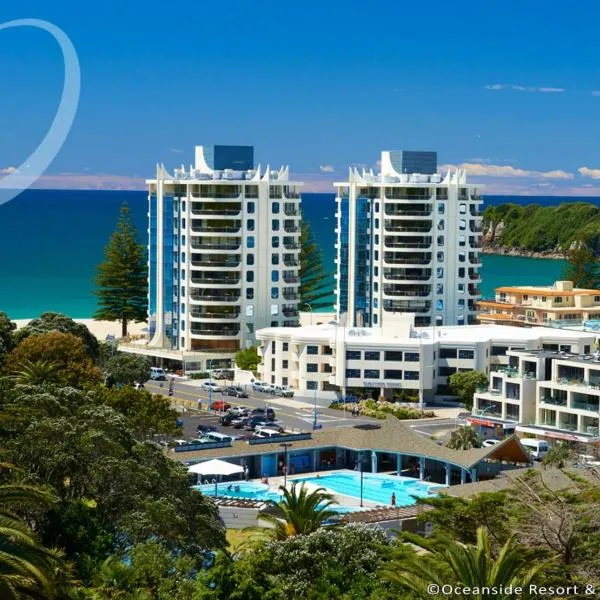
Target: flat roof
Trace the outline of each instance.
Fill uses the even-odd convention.
[[[289,452],[296,452],[300,450],[339,447],[355,450],[373,450],[385,453],[396,453],[418,457],[422,456],[429,459],[448,463],[461,468],[470,469],[486,458],[500,458],[505,452],[507,460],[528,463],[528,452],[522,448],[516,437],[512,436],[491,447],[466,450],[456,450],[441,446],[408,427],[390,414],[380,428],[358,426],[313,432],[311,439],[294,441]],[[280,453],[280,439],[276,442],[253,445],[238,441],[234,441],[231,447],[187,452],[172,452],[170,456],[182,462],[208,460],[214,458],[229,458]]]
[[[596,365],[600,370],[600,357],[596,359],[593,355],[581,355],[558,351],[555,351],[544,349],[538,350],[521,350],[513,351],[517,354],[526,356],[530,356],[538,358],[551,358],[555,360],[558,360],[585,365]]]
[[[588,295],[600,295],[600,290],[581,288],[575,288],[572,290],[566,290],[562,291],[550,286],[546,287],[542,286],[502,286],[494,289],[497,292],[522,293],[527,294],[542,294],[548,296],[565,296]]]

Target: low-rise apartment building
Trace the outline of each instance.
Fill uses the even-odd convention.
[[[458,371],[479,370],[489,375],[508,366],[509,354],[512,350],[565,349],[573,353],[588,352],[596,339],[593,334],[576,331],[537,327],[528,328],[486,325],[414,328],[414,314],[398,314],[395,323],[384,328],[344,327],[333,321],[324,324],[294,328],[273,327],[256,331],[262,363],[259,367],[262,379],[269,383],[292,386],[301,395],[316,395],[323,398],[333,398],[338,395],[349,393],[355,388],[368,388],[387,397],[393,396],[396,391],[404,390],[427,399],[437,394],[447,394],[448,377]]]
[[[572,281],[557,281],[551,286],[517,286],[496,288],[494,300],[482,300],[477,303],[477,316],[480,323],[498,323],[524,326],[533,325],[577,323],[600,318],[600,290],[578,288],[574,288]]]
[[[550,439],[594,443],[600,442],[600,353],[590,354],[590,346],[585,344],[582,352],[576,352],[573,346],[569,349],[547,345],[540,350],[508,351],[509,365],[490,374],[490,388],[475,395],[472,423],[488,427],[501,426],[505,428],[511,424],[523,435]]]

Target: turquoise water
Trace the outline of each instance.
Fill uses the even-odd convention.
[[[256,482],[249,482],[241,481],[239,482],[229,482],[217,484],[217,495],[233,498],[254,500],[258,501],[271,500],[276,502],[280,502],[280,493],[270,490],[268,485]],[[215,496],[215,484],[204,484],[193,487],[197,490],[208,496]],[[235,486],[239,486],[239,491],[235,491]],[[230,485],[232,486],[231,490],[227,490]]]
[[[122,191],[28,190],[12,201],[0,207],[0,309],[14,319],[33,317],[50,310],[65,313],[75,318],[91,317],[96,308],[93,281],[96,266],[102,260],[103,250],[115,226],[121,203],[127,200],[141,237],[146,236],[146,192]],[[491,297],[496,286],[522,284],[547,285],[560,278],[564,265],[563,261],[500,256],[483,256],[482,291],[484,297]],[[324,268],[332,274],[334,268],[335,216],[335,200],[333,194],[304,194],[302,203],[304,217],[310,224],[322,252]],[[523,198],[505,197],[500,200],[522,202]],[[497,197],[489,200],[496,203],[501,199]],[[335,280],[330,277],[332,291]],[[333,305],[333,293],[329,299]]]
[[[410,478],[367,473],[363,473],[363,499],[383,505],[391,505],[391,495],[395,493],[397,506],[410,506],[416,503],[415,497],[426,497],[433,491],[441,488],[441,486],[420,481]],[[326,488],[333,493],[360,498],[361,476],[356,471],[346,473],[336,473],[313,477],[295,479],[295,481],[302,481]]]

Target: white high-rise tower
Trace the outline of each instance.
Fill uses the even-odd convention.
[[[299,182],[289,181],[287,167],[276,170],[254,166],[253,146],[200,146],[196,148],[195,167],[175,169],[173,176],[168,174],[163,165],[158,166],[156,179],[148,180],[149,190],[149,309],[150,347],[194,352],[201,361],[201,355],[225,357],[255,342],[255,331],[260,328],[274,326],[296,326],[298,322],[300,207]]]
[[[479,278],[481,238],[482,234],[481,197],[476,186],[467,184],[466,173],[461,170],[450,171],[443,176],[437,172],[437,154],[433,152],[396,152],[384,151],[381,155],[381,173],[350,168],[348,181],[337,183],[337,266],[336,307],[338,314],[348,313],[348,326],[385,326],[397,313],[416,312],[416,326],[469,324],[475,322],[476,302],[480,297]]]

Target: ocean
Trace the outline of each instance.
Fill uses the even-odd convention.
[[[126,191],[28,190],[10,202],[0,206],[0,309],[13,319],[32,318],[45,311],[59,311],[75,318],[90,318],[96,307],[93,285],[95,268],[103,260],[103,250],[115,226],[121,204],[127,201],[142,240],[147,228],[146,217],[147,208],[145,191]],[[547,285],[560,278],[565,262],[555,260],[486,255],[482,259],[482,292],[485,297],[493,296],[494,288],[503,285]],[[322,252],[324,269],[334,270],[335,203],[334,194],[303,194],[302,204],[304,217],[310,224]],[[485,204],[508,202],[551,205],[566,201],[582,201],[600,203],[600,199],[506,196],[490,196],[485,198]]]

